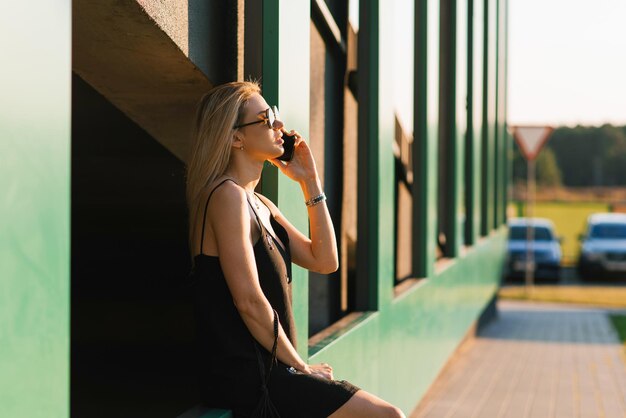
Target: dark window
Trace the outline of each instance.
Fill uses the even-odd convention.
[[[626,239],[626,225],[622,224],[610,224],[600,224],[594,225],[591,229],[589,236],[592,238],[613,239]]]
[[[395,284],[413,276],[412,253],[413,242],[412,235],[412,217],[413,209],[412,184],[413,180],[412,147],[413,142],[412,137],[403,128],[400,121],[396,116],[395,127],[394,153],[395,161],[395,188],[394,192],[396,206],[395,223],[396,240],[395,245],[395,254],[396,258],[395,267]]]
[[[312,0],[311,5],[312,15],[311,30],[310,69],[311,73],[310,94],[310,145],[314,153],[325,192],[328,197],[327,203],[336,232],[339,255],[339,268],[337,272],[327,275],[311,272],[309,283],[309,336],[316,334],[355,310],[357,257],[357,180],[358,104],[356,96],[357,42],[357,29],[348,19],[349,0],[323,2]]]
[[[415,16],[413,4],[405,2],[402,6],[398,4],[390,5],[392,17],[395,24],[392,34],[393,38],[392,54],[387,58],[393,60],[389,69],[391,78],[386,84],[391,91],[387,94],[391,97],[394,114],[394,136],[392,146],[394,161],[394,185],[393,194],[395,207],[394,220],[394,233],[395,237],[394,248],[394,286],[411,278],[416,278],[416,269],[414,265],[414,250],[417,244],[414,236],[417,223],[413,221],[415,215],[414,200],[414,132],[414,54]],[[394,292],[401,292],[407,287],[397,287]],[[420,187],[418,193],[424,191]]]
[[[175,416],[199,398],[196,388],[193,340],[194,336],[191,297],[184,289],[186,273],[190,270],[184,164],[169,151],[77,75],[72,74],[72,155],[71,318],[71,410],[74,417],[119,416],[121,411],[141,411],[140,416]]]
[[[551,230],[545,227],[533,227],[533,241],[550,241],[554,240]],[[528,231],[526,226],[514,226],[510,228],[509,235],[509,240],[526,240]]]

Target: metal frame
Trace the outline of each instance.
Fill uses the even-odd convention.
[[[414,89],[414,128],[413,169],[414,177],[412,194],[414,199],[413,210],[413,251],[414,273],[416,277],[432,277],[434,273],[436,234],[437,194],[437,157],[438,122],[439,38],[439,17],[438,0],[415,0],[415,15],[414,70],[415,74]]]
[[[342,35],[339,27],[324,0],[311,0],[311,18],[322,36],[327,46],[330,46],[332,51],[343,55],[345,61],[346,49],[346,41]]]
[[[379,60],[379,23],[378,18],[379,0],[361,1],[359,7],[358,68],[358,144],[358,195],[357,232],[358,236],[357,249],[358,259],[357,270],[356,309],[362,311],[378,309],[379,232],[379,195],[380,191],[378,158],[379,152],[379,125],[378,116],[379,98],[378,94]]]

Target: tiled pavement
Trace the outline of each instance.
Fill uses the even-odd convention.
[[[477,337],[462,345],[409,418],[441,418],[558,417],[572,418],[577,417],[626,417],[626,359],[606,310],[602,309],[522,302],[500,301],[498,305],[499,316],[482,330]]]

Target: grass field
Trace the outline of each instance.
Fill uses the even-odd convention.
[[[610,315],[611,320],[614,326],[623,345],[623,352],[625,356],[624,358],[626,359],[626,315]]]
[[[587,217],[593,213],[609,211],[609,206],[605,203],[569,202],[536,202],[534,216],[539,217],[547,218],[553,221],[555,225],[557,235],[563,237],[562,245],[563,257],[563,264],[567,266],[575,265],[580,249],[579,235],[583,233]],[[518,216],[524,216],[524,202],[517,202]]]
[[[626,308],[626,287],[600,286],[563,286],[534,286],[530,295],[527,294],[524,286],[506,286],[500,289],[499,293],[499,297],[503,299],[539,301],[544,302],[570,303],[593,306],[616,308]]]

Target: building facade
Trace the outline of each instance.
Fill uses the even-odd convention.
[[[507,66],[507,0],[225,0],[217,3],[194,0],[158,0],[45,2],[10,6],[0,30],[8,59],[2,71],[3,92],[0,138],[2,169],[2,278],[0,334],[0,416],[176,416],[197,403],[194,375],[192,314],[185,279],[190,267],[184,183],[195,104],[211,86],[234,80],[259,79],[268,104],[277,105],[288,129],[296,129],[307,139],[315,155],[338,238],[340,269],[328,276],[293,267],[293,296],[299,354],[310,363],[328,362],[333,366],[336,378],[347,379],[410,413],[461,341],[493,309],[504,257],[511,142],[506,126]],[[259,187],[303,233],[308,229],[307,213],[299,186],[267,164]],[[228,412],[213,411],[212,416],[228,416]]]

